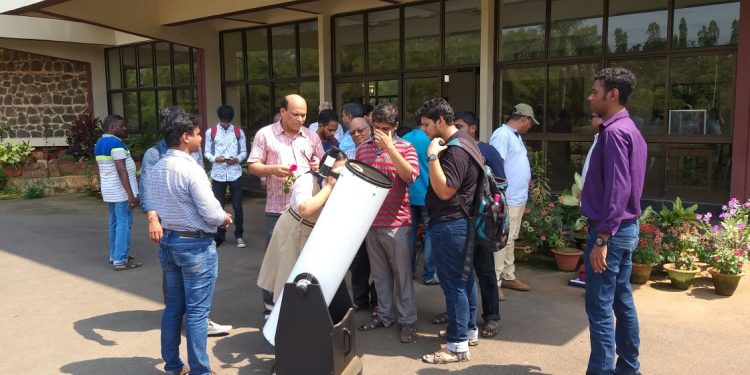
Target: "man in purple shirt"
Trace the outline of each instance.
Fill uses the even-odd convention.
[[[586,272],[586,286],[585,305],[589,320],[591,352],[586,374],[639,374],[639,324],[629,282],[632,266],[631,256],[638,243],[639,229],[637,220],[641,213],[640,201],[644,183],[647,148],[645,141],[629,115],[625,105],[635,86],[635,75],[624,68],[615,67],[602,69],[595,75],[591,93],[588,98],[592,111],[600,115],[604,120],[599,129],[595,148],[592,152],[582,194],[582,214],[589,218],[589,230],[586,251],[584,257]],[[619,357],[615,364],[615,352]]]

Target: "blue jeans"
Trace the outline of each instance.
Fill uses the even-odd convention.
[[[411,220],[410,243],[411,254],[412,272],[416,274],[417,244],[417,229],[420,223],[428,225],[429,219],[426,208],[423,206],[419,206],[411,205]],[[430,236],[428,232],[425,232],[423,239],[423,245],[424,263],[423,272],[421,277],[423,282],[427,282],[432,280],[436,277],[435,268],[433,262],[432,248]]]
[[[616,234],[609,238],[606,257],[607,269],[602,273],[595,273],[591,265],[590,256],[597,234],[595,225],[590,225],[586,250],[584,257],[586,273],[586,284],[585,305],[589,320],[591,353],[586,374],[639,374],[639,323],[629,280],[632,269],[632,254],[637,246],[639,235],[639,226],[637,221],[628,221],[621,224]],[[615,367],[615,353],[618,357]]]
[[[166,372],[178,372],[184,365],[179,356],[179,347],[181,339],[181,327],[184,314],[186,322],[185,326],[187,346],[188,362],[192,374],[210,374],[209,358],[206,351],[207,335],[207,319],[211,305],[213,292],[218,270],[218,257],[214,240],[210,238],[191,238],[178,236],[175,232],[165,230],[160,246],[159,254],[161,266],[166,278],[166,304],[161,321],[161,349]]]
[[[132,223],[132,211],[129,207],[129,201],[122,201],[124,202],[107,203],[109,214],[109,260],[115,265],[121,265],[126,263],[129,252],[130,244],[130,234]]]
[[[462,281],[468,242],[468,220],[464,218],[457,219],[441,221],[430,225],[429,232],[434,244],[434,259],[441,287],[444,293],[448,317],[447,328],[447,339],[448,347],[451,351],[458,352],[468,351],[469,330],[476,331],[477,289],[472,269],[466,281]]]

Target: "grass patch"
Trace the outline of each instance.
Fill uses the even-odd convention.
[[[0,190],[0,200],[7,200],[20,199],[22,196],[22,192],[12,189],[4,189]]]

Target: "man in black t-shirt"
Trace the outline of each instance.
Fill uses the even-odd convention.
[[[437,364],[466,361],[470,360],[469,345],[478,345],[478,329],[476,323],[476,305],[477,289],[471,264],[471,259],[467,259],[469,222],[464,208],[472,208],[476,188],[480,174],[479,167],[464,147],[470,148],[475,155],[480,154],[475,142],[467,133],[458,131],[454,123],[454,113],[449,104],[442,98],[435,98],[424,103],[418,112],[418,117],[432,140],[428,148],[428,160],[430,183],[424,204],[429,212],[429,231],[433,245],[433,257],[441,287],[444,293],[448,317],[446,333],[447,345],[434,353],[423,356],[423,361]],[[463,147],[447,147],[445,144],[458,137]],[[468,262],[468,272],[464,271]]]

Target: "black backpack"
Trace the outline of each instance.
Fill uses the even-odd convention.
[[[483,157],[476,146],[472,147],[462,144],[462,140],[457,137],[445,144],[450,147],[459,147],[468,152],[481,171],[471,207],[462,203],[461,208],[469,219],[469,225],[467,258],[464,268],[464,280],[473,268],[473,256],[474,246],[478,243],[496,252],[504,248],[508,239],[510,226],[506,196],[507,181],[503,178],[495,176],[490,167],[486,165]],[[493,211],[495,196],[499,196],[497,213]]]

